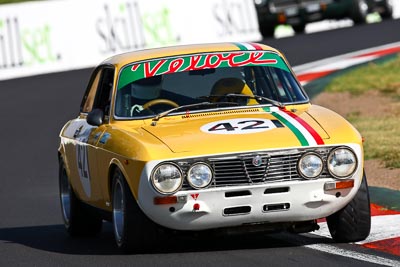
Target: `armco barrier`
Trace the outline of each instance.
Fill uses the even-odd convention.
[[[259,31],[256,11],[252,0],[172,0],[87,0],[83,1],[75,0],[60,0],[56,1],[46,1],[28,2],[17,4],[0,5],[0,80],[58,71],[90,67],[94,66],[104,59],[114,54],[140,49],[163,46],[196,43],[205,43],[227,41],[256,41],[262,39]]]

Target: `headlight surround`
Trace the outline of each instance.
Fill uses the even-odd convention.
[[[174,193],[180,189],[183,181],[183,177],[181,169],[176,165],[172,163],[163,163],[155,168],[152,173],[151,177],[152,183],[154,187],[159,193],[166,194],[170,194]]]
[[[187,180],[190,185],[194,188],[198,189],[207,187],[211,182],[213,177],[213,173],[211,168],[208,164],[201,162],[200,163],[196,163],[190,167],[187,173]]]
[[[357,158],[354,152],[350,149],[346,147],[340,147],[331,151],[328,157],[327,161],[327,165],[329,173],[335,178],[340,179],[346,178],[352,175],[356,171],[357,165]]]
[[[318,154],[310,152],[309,153],[305,153],[300,159],[298,163],[298,170],[300,174],[303,178],[310,179],[314,179],[316,178],[322,173],[323,169],[323,160]]]

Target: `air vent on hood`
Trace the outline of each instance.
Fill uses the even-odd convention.
[[[257,112],[261,111],[257,108],[253,108],[253,109],[232,110],[223,111],[217,112],[212,112],[193,114],[186,114],[182,116],[183,119],[190,118],[202,117],[220,115],[235,114],[242,113],[246,113]]]

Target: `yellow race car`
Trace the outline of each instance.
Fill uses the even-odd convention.
[[[370,207],[367,183],[363,168],[362,137],[352,125],[337,114],[320,106],[312,105],[285,58],[279,51],[266,45],[251,43],[222,43],[170,47],[137,51],[114,56],[104,61],[94,70],[81,103],[79,115],[66,123],[60,133],[59,168],[60,201],[66,229],[72,235],[95,235],[101,231],[103,220],[112,221],[117,246],[127,252],[155,245],[160,236],[171,233],[214,232],[220,233],[287,230],[299,233],[318,229],[317,219],[326,217],[332,237],[339,242],[358,241],[366,238],[370,231]]]

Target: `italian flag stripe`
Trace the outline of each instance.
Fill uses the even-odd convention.
[[[243,43],[234,43],[234,45],[235,45],[241,50],[248,50],[247,46]]]
[[[265,107],[264,110],[270,113],[275,117],[282,123],[290,129],[297,138],[302,146],[311,146],[320,145],[324,144],[323,140],[315,130],[308,124],[303,120],[297,116],[293,113],[282,109],[276,108]]]
[[[241,49],[239,50],[263,50],[261,46],[257,44],[253,43],[233,43],[239,48]]]
[[[297,121],[311,134],[315,141],[318,145],[323,145],[324,143],[324,142],[320,135],[306,122],[295,114],[289,111],[285,110],[282,112],[284,112]]]
[[[294,125],[288,120],[284,117],[280,115],[280,114],[276,112],[272,112],[273,117],[274,116],[291,130],[295,135],[298,139],[302,146],[309,146],[309,143],[305,137],[298,128]]]
[[[252,46],[257,50],[263,50],[263,48],[261,47],[262,46],[256,43],[251,43]]]

